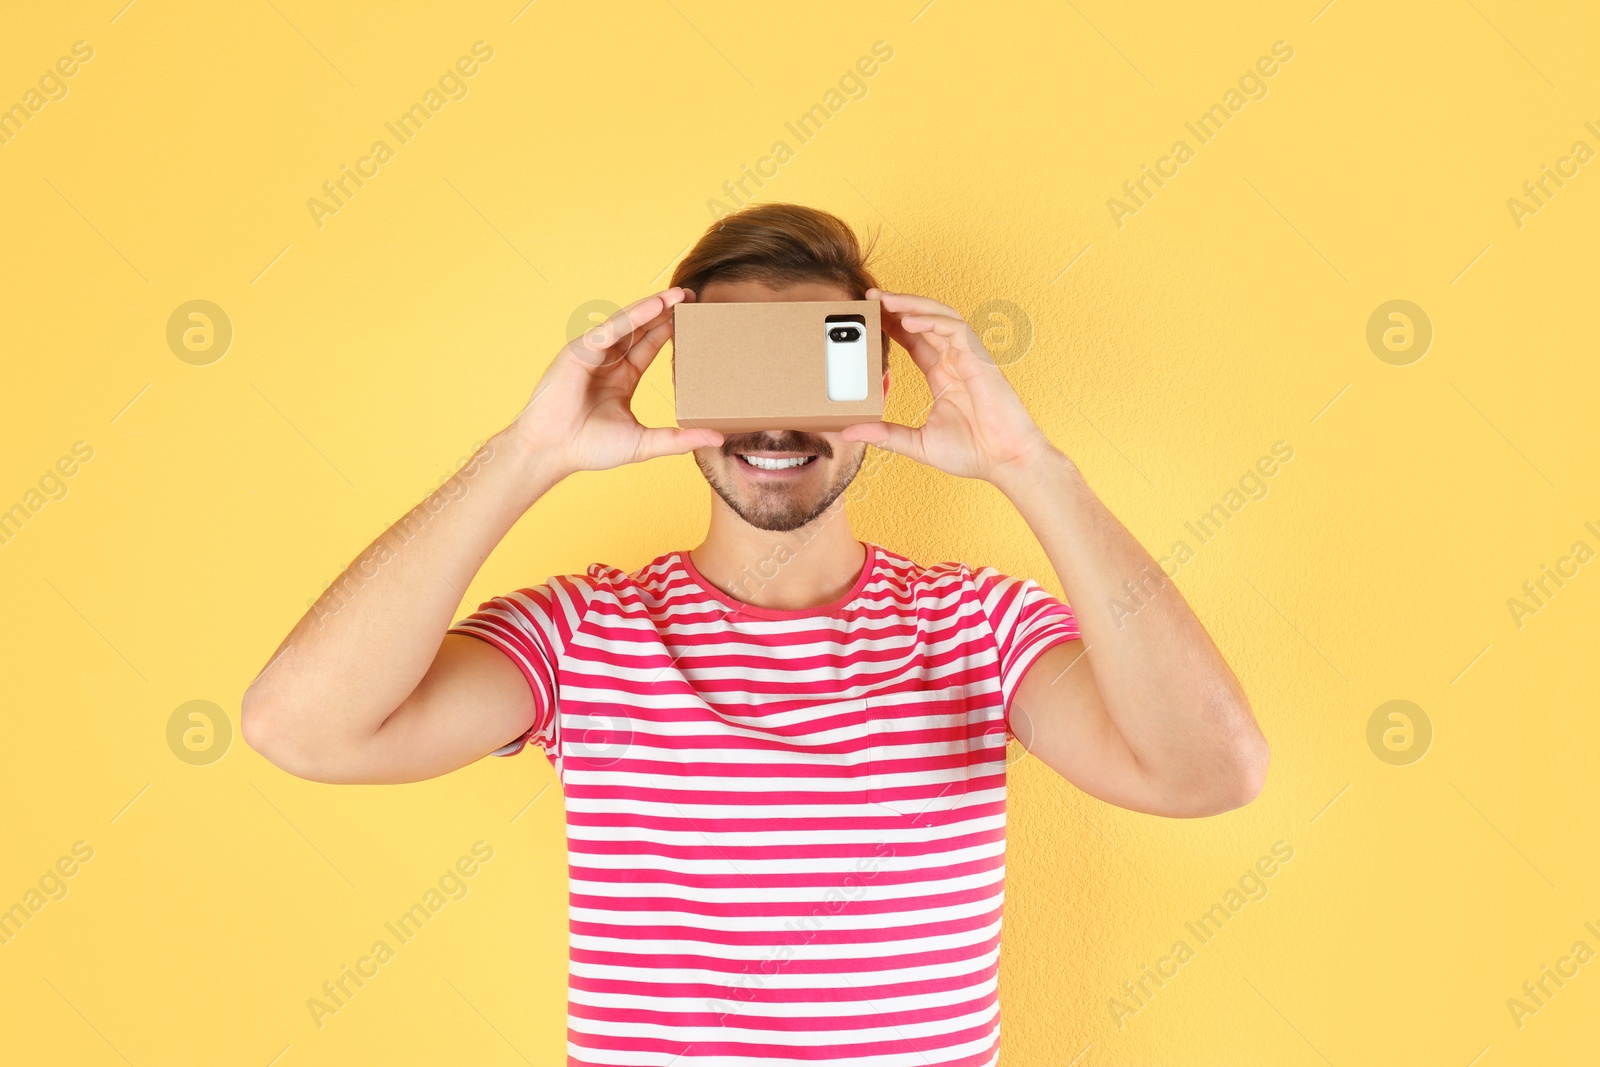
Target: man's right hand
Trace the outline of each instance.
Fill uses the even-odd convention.
[[[631,411],[631,399],[643,375],[673,331],[673,306],[695,298],[691,290],[675,287],[633,303],[564,346],[541,377],[532,398],[511,427],[536,449],[558,459],[556,467],[560,475],[582,470],[599,470],[722,444],[723,436],[715,430],[671,427],[652,428],[641,425]]]
[[[528,507],[570,472],[603,469],[723,443],[715,430],[642,427],[629,404],[646,369],[672,332],[672,308],[694,294],[678,287],[637,302],[565,346],[544,374],[529,405],[469,464],[370,545],[303,617],[241,699],[241,730],[247,743],[282,769],[317,782],[418,782],[468,764],[525,732],[536,718],[533,691],[511,658],[475,637],[447,633],[461,598],[483,561]]]

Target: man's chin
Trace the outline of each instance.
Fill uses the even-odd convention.
[[[784,492],[763,491],[758,487],[749,487],[736,482],[738,474],[716,467],[709,467],[696,450],[695,459],[704,477],[723,502],[742,520],[755,528],[770,532],[788,532],[801,528],[826,510],[834,495],[824,494],[825,499],[798,498],[792,490]]]
[[[768,532],[788,532],[801,528],[825,513],[844,492],[860,470],[865,451],[863,446],[849,472],[834,472],[842,478],[820,494],[808,491],[801,499],[796,486],[780,492],[775,486],[765,492],[761,486],[745,484],[736,470],[728,470],[721,460],[724,453],[715,448],[696,449],[693,454],[697,466],[712,488],[734,513],[751,526]]]
[[[733,512],[752,527],[771,532],[788,532],[801,528],[823,512],[831,501],[796,500],[791,498],[762,500],[748,499],[752,494],[729,489],[719,481],[712,481],[713,488]]]
[[[768,532],[790,532],[802,528],[821,512],[810,512],[804,513],[792,512],[777,514],[762,512],[742,511],[730,503],[730,507],[739,515],[741,519],[753,527]]]

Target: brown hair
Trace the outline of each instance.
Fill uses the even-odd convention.
[[[671,285],[693,289],[698,297],[703,286],[711,280],[756,280],[772,288],[786,283],[819,282],[838,284],[858,300],[865,299],[866,290],[879,285],[866,264],[877,238],[864,251],[850,226],[831,213],[795,203],[754,204],[715,222],[674,269]]]

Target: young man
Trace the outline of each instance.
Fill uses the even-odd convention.
[[[760,205],[718,222],[676,269],[673,288],[635,303],[560,351],[523,412],[424,504],[373,544],[298,624],[243,699],[242,731],[250,745],[286,771],[321,782],[415,782],[533,743],[555,767],[566,799],[569,853],[569,1063],[685,1067],[822,1060],[889,1067],[995,1064],[999,1050],[998,963],[1004,866],[1007,741],[1011,739],[1085,792],[1126,809],[1174,817],[1208,816],[1246,804],[1262,789],[1269,754],[1238,683],[1175,587],[1045,436],[959,313],[930,299],[878,290],[852,231],[833,215],[793,205]],[[750,433],[641,427],[629,410],[636,384],[670,334],[678,301],[879,299],[887,333],[907,350],[935,396],[921,428],[867,422],[836,433]],[[514,522],[566,475],[690,451],[713,489],[710,528],[698,548],[665,553],[631,574],[602,564],[494,599],[452,627],[460,593]],[[956,562],[926,565],[852,536],[843,501],[870,444],[999,488],[1036,534],[1076,612],[1031,581]]]

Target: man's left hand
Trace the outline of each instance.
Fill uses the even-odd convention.
[[[842,430],[844,440],[868,442],[957,476],[996,481],[1026,468],[1038,456],[1054,448],[1033,420],[1012,387],[974,331],[955,309],[927,297],[886,292],[875,288],[867,291],[866,298],[878,300],[888,334],[903,346],[927,379],[934,400],[921,427],[912,427],[890,422],[859,423]]]

